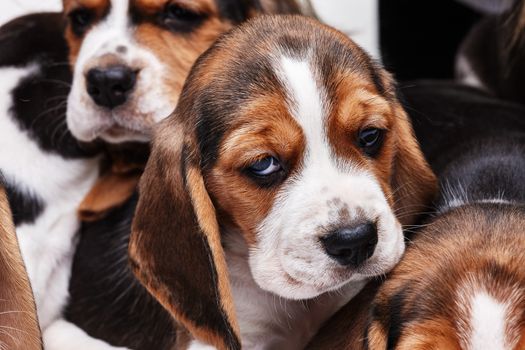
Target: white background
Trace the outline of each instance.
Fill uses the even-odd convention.
[[[377,0],[312,0],[317,15],[324,21],[348,34],[374,56],[378,57],[377,8]],[[61,0],[0,0],[0,25],[15,17],[26,13],[42,11],[61,11]]]

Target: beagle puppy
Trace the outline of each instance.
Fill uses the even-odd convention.
[[[304,346],[324,321],[361,290],[370,278],[388,272],[399,260],[404,251],[402,224],[411,224],[434,196],[435,179],[418,146],[405,113],[395,96],[391,76],[345,35],[306,17],[292,16],[264,16],[253,20],[222,37],[197,61],[185,85],[175,113],[156,129],[151,155],[140,184],[139,199],[130,242],[130,260],[137,277],[194,339],[180,346],[192,349],[210,346],[221,349],[258,348],[298,349]]]
[[[513,0],[513,5],[502,14],[489,16],[480,21],[471,31],[461,45],[456,62],[456,76],[462,83],[481,88],[498,97],[525,104],[525,96],[523,86],[523,82],[525,78],[525,0]]]
[[[377,284],[369,286],[368,295],[359,295],[359,304],[352,302],[327,324],[312,343],[309,349],[450,349],[501,349],[516,350],[525,348],[525,276],[523,272],[525,237],[525,108],[519,105],[503,102],[473,89],[446,83],[416,83],[402,90],[410,109],[413,124],[427,158],[439,177],[441,190],[435,214],[413,239],[401,261],[380,288]],[[356,316],[359,320],[356,327],[344,320]]]
[[[31,288],[20,252],[7,196],[0,172],[0,239],[2,243],[0,247],[0,278],[1,282],[0,293],[0,347],[21,350],[35,350],[42,349],[41,336],[37,318],[34,300]]]
[[[63,319],[63,310],[70,302],[68,289],[80,223],[77,211],[94,192],[101,193],[100,183],[102,150],[99,139],[109,142],[147,141],[148,125],[167,115],[175,105],[178,92],[189,68],[201,52],[223,32],[239,22],[265,11],[294,11],[298,7],[291,1],[256,0],[248,1],[217,0],[181,1],[64,0],[64,14],[36,14],[17,19],[0,29],[0,46],[4,53],[0,58],[1,92],[0,149],[10,151],[0,153],[0,169],[6,178],[6,188],[12,209],[21,251],[33,289],[41,328],[46,349],[83,349],[113,349],[108,343],[94,338],[76,325]],[[104,130],[100,123],[100,115],[112,126]],[[90,123],[95,131],[86,136],[84,127]],[[127,119],[117,127],[111,123],[123,116]],[[142,100],[142,95],[161,109],[157,110]],[[111,201],[115,193],[100,195]],[[169,102],[163,97],[164,91],[170,91]],[[145,132],[140,135],[130,124]],[[128,188],[134,189],[137,183],[131,182]]]

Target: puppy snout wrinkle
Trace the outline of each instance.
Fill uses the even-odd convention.
[[[111,109],[119,106],[125,103],[130,93],[133,89],[136,83],[137,72],[133,71],[130,67],[121,65],[104,68],[94,68],[88,71],[87,76],[87,91],[90,96],[97,105]]]
[[[337,261],[340,265],[356,267],[360,265],[365,261],[372,256],[378,241],[377,228],[374,223],[369,222],[353,226],[348,226],[336,229],[321,239],[325,250],[329,256]]]

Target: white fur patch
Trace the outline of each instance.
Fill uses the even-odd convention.
[[[196,340],[192,340],[194,341],[191,341],[187,348],[187,350],[215,350],[216,348],[210,345],[202,343],[202,342]]]
[[[503,304],[486,293],[482,292],[473,296],[471,304],[471,326],[472,330],[469,347],[470,350],[484,349],[499,350],[511,349],[506,340],[507,314],[507,306]]]
[[[169,96],[164,82],[166,76],[164,66],[149,48],[140,45],[133,39],[133,31],[129,17],[129,0],[111,0],[111,9],[107,17],[88,31],[82,42],[81,48],[74,69],[74,74],[72,88],[68,100],[67,120],[69,128],[75,137],[83,141],[91,141],[99,137],[109,142],[114,143],[129,141],[145,142],[149,141],[152,126],[156,123],[169,116],[175,107],[176,100],[174,96]],[[87,92],[86,85],[86,74],[92,68],[98,67],[98,60],[104,56],[112,56],[115,61],[138,72],[135,88],[124,104],[112,110],[96,105]],[[123,134],[117,136],[107,131],[113,127],[120,127],[128,130]],[[121,46],[126,48],[126,53],[119,53],[117,48]]]
[[[124,347],[114,347],[100,340],[92,338],[84,331],[73,324],[64,320],[58,320],[49,326],[43,336],[44,346],[46,350],[69,350],[73,349],[78,350],[128,350]]]
[[[290,111],[301,127],[306,139],[306,147],[302,168],[280,191],[269,214],[261,224],[257,233],[259,241],[257,247],[253,248],[250,255],[250,265],[255,280],[261,288],[290,299],[308,299],[329,291],[338,289],[351,281],[359,283],[371,276],[387,272],[398,262],[405,249],[401,227],[391,210],[379,185],[373,175],[334,155],[327,137],[325,121],[328,114],[329,102],[308,59],[293,59],[285,56],[275,61],[275,70],[287,91]],[[341,266],[326,254],[320,240],[323,228],[341,224],[337,213],[342,210],[346,211],[350,226],[353,220],[365,220],[378,223],[378,243],[372,257],[356,270]]]

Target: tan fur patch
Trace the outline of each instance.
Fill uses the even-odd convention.
[[[231,24],[223,21],[216,17],[211,17],[200,27],[194,32],[185,36],[175,34],[150,23],[145,23],[138,26],[135,32],[135,38],[138,43],[154,53],[157,58],[164,64],[166,70],[163,84],[169,89],[168,94],[174,97],[179,96],[186,78],[195,60],[223,33],[231,28]]]
[[[187,181],[190,194],[198,222],[202,230],[206,235],[213,255],[213,259],[219,278],[218,282],[219,296],[222,306],[229,317],[229,321],[236,334],[240,334],[240,330],[238,325],[229,282],[229,277],[228,269],[222,246],[220,232],[215,213],[215,209],[206,190],[200,170],[191,166],[187,171]]]
[[[243,109],[242,117],[237,120],[230,133],[226,135],[221,147],[220,157],[217,164],[207,178],[207,183],[210,194],[218,205],[223,218],[228,218],[231,224],[240,229],[249,245],[254,245],[256,241],[255,233],[258,225],[269,212],[275,198],[277,188],[261,189],[243,173],[243,169],[260,159],[270,155],[277,156],[291,174],[298,167],[305,148],[305,141],[301,129],[288,111],[283,98],[277,95],[258,98]]]

